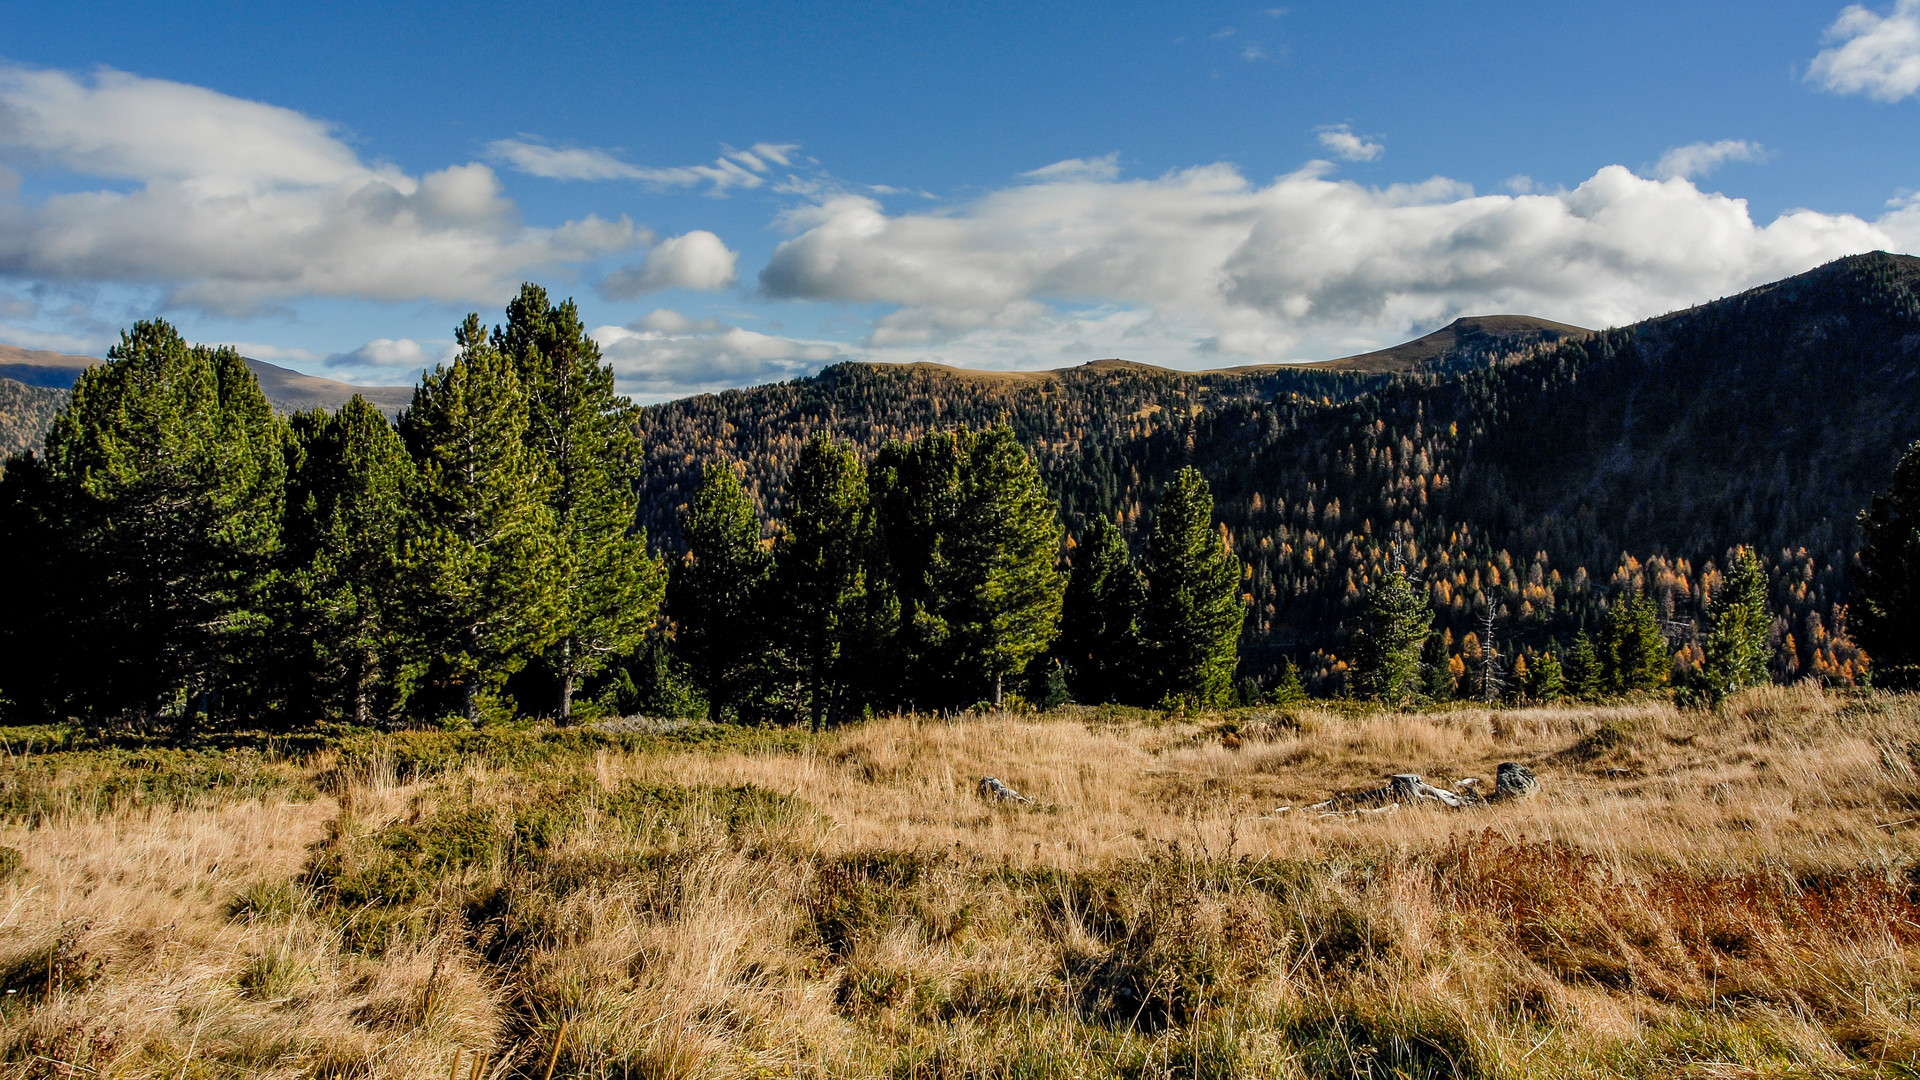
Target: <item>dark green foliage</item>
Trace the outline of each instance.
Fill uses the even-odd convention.
[[[1858,520],[1863,542],[1859,552],[1856,579],[1860,596],[1850,615],[1872,662],[1875,680],[1880,685],[1904,689],[1920,681],[1920,443],[1915,443],[1902,454],[1884,493],[1876,494]]]
[[[507,309],[508,323],[495,331],[492,343],[513,365],[527,399],[526,443],[551,476],[544,490],[554,532],[552,575],[557,606],[544,661],[556,684],[555,712],[564,723],[571,715],[575,687],[616,658],[632,653],[654,621],[665,585],[664,567],[648,552],[645,532],[637,531],[638,489],[643,462],[631,403],[615,393],[613,372],[586,331],[572,300],[553,307],[544,289],[527,283]]]
[[[451,688],[451,703],[472,723],[480,718],[480,696],[558,637],[559,602],[553,517],[547,501],[552,471],[526,444],[528,402],[512,363],[486,337],[475,315],[456,331],[462,353],[426,376],[400,426],[419,473],[415,513],[419,529],[406,552],[415,619],[433,665],[430,672]]]
[[[972,669],[976,686],[991,691],[993,703],[1000,704],[1003,678],[1021,670],[1052,643],[1058,628],[1066,577],[1055,568],[1062,537],[1055,509],[1032,463],[1008,427],[1001,426],[968,438],[952,517],[937,545],[930,573],[936,615],[944,629],[947,648],[964,683]]]
[[[1565,694],[1566,684],[1562,665],[1557,655],[1551,652],[1543,652],[1534,656],[1529,666],[1524,689],[1527,697],[1531,700],[1548,704],[1558,700]]]
[[[1653,601],[1637,592],[1630,591],[1618,597],[1608,615],[1599,649],[1602,688],[1608,693],[1629,693],[1656,689],[1669,681],[1672,669],[1672,655],[1661,629],[1658,606]]]
[[[950,530],[959,501],[960,477],[969,439],[965,433],[932,432],[911,443],[894,441],[880,448],[869,467],[870,504],[874,515],[874,542],[870,550],[868,616],[879,634],[879,646],[869,658],[869,681],[880,704],[904,707],[972,702],[977,696],[954,686],[953,668],[944,652],[946,628],[937,613],[934,572],[936,552],[942,537]]]
[[[1599,652],[1590,636],[1583,632],[1576,635],[1568,650],[1563,667],[1566,693],[1576,698],[1590,700],[1599,696],[1604,690],[1604,678],[1603,667]]]
[[[1406,704],[1420,693],[1421,649],[1430,637],[1433,616],[1425,594],[1414,589],[1404,570],[1396,569],[1370,588],[1353,646],[1356,687],[1363,696],[1395,705]]]
[[[85,663],[53,692],[66,707],[98,721],[168,715],[182,730],[244,691],[245,673],[237,662],[259,643],[266,626],[263,610],[279,535],[284,482],[286,427],[270,409],[251,373],[233,350],[189,346],[168,323],[140,322],[109,351],[107,363],[84,371],[49,435],[45,476],[24,478],[16,493],[36,486],[37,512],[13,524],[58,547],[54,560],[63,574],[59,603],[70,664]]]
[[[337,414],[301,413],[294,418],[295,447],[288,485],[283,561],[289,602],[278,633],[289,669],[296,710],[363,725],[398,712],[410,673],[405,599],[400,587],[415,475],[404,444],[384,416],[356,394]]]
[[[674,653],[688,664],[694,681],[705,696],[710,720],[724,719],[746,682],[749,664],[759,650],[760,634],[754,602],[765,586],[773,563],[761,543],[761,523],[729,463],[710,464],[680,527],[689,547],[686,556],[672,565],[667,605],[675,626]]]
[[[1716,701],[1737,689],[1763,684],[1769,680],[1770,635],[1772,626],[1766,575],[1753,551],[1743,548],[1735,553],[1727,572],[1709,607],[1709,627],[1704,643],[1704,664],[1696,677],[1710,700]]]
[[[1210,487],[1197,470],[1188,467],[1177,474],[1161,499],[1148,547],[1146,572],[1148,601],[1143,623],[1154,681],[1151,688],[1161,700],[1183,701],[1208,706],[1225,702],[1237,663],[1236,644],[1247,614],[1241,595],[1242,564],[1227,547],[1223,533],[1216,529]]]
[[[865,569],[860,555],[869,540],[869,519],[865,470],[850,448],[820,433],[807,442],[788,480],[783,531],[775,547],[773,575],[766,614],[771,628],[769,675],[779,687],[792,686],[796,709],[816,730],[829,720],[840,720],[852,704],[848,695],[857,688],[851,679],[864,629]]]
[[[1143,667],[1147,658],[1140,623],[1146,600],[1146,586],[1122,535],[1107,517],[1094,517],[1072,554],[1070,575],[1063,602],[1059,638],[1055,650],[1067,666],[1073,698],[1084,704],[1115,702],[1140,704],[1143,693]]]

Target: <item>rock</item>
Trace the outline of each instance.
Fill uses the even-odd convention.
[[[1497,766],[1495,794],[1491,798],[1498,800],[1527,797],[1532,795],[1538,790],[1538,779],[1532,771],[1524,766],[1514,762],[1502,762]]]
[[[1479,798],[1471,792],[1452,792],[1429,785],[1417,774],[1393,774],[1387,785],[1381,788],[1339,795],[1309,808],[1313,810],[1330,811],[1352,810],[1365,806],[1379,806],[1416,803],[1424,801],[1437,802],[1454,809],[1479,804]]]
[[[979,780],[978,789],[983,797],[1000,802],[1014,802],[1031,805],[1032,800],[1013,789],[997,778],[989,776]]]

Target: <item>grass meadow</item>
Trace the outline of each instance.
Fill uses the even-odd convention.
[[[0,795],[0,1077],[486,1077],[1645,1077],[1920,1076],[1920,698],[1800,688],[1752,691],[1715,712],[1680,711],[1663,702],[1393,713],[1315,706],[1190,716],[1080,707],[1038,715],[885,718],[823,734],[629,723],[619,732],[539,727],[170,749],[73,745],[55,732],[8,731]],[[1537,796],[1480,808],[1323,814],[1310,804],[1408,770],[1442,785],[1512,760],[1540,774]],[[987,802],[976,787],[989,774],[1031,796],[1032,805]]]

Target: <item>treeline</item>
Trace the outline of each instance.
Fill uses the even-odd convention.
[[[686,553],[655,554],[639,521],[643,457],[634,415],[572,305],[527,285],[491,332],[473,315],[457,329],[458,356],[427,375],[396,424],[358,397],[338,411],[277,415],[235,351],[189,345],[165,322],[140,322],[78,382],[38,455],[10,457],[0,484],[0,558],[12,573],[6,617],[0,621],[0,700],[10,716],[191,730],[235,720],[288,728],[322,722],[479,722],[502,714],[705,709],[719,718],[824,724],[878,709],[963,707],[1015,691],[1059,700],[1072,684],[1091,700],[1220,702],[1229,694],[1244,606],[1241,565],[1224,549],[1206,483],[1190,469],[1171,488],[1143,570],[1105,529],[1087,555],[1075,552],[1038,470],[1008,427],[934,432],[862,455],[822,433],[808,440],[784,478],[778,520],[766,520],[728,463],[711,463],[679,527]]]

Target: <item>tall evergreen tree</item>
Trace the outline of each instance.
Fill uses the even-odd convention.
[[[172,710],[183,727],[208,710],[237,673],[233,660],[262,636],[268,568],[277,547],[284,489],[286,428],[268,404],[249,368],[233,349],[190,346],[164,321],[139,322],[108,352],[107,363],[84,371],[48,437],[48,466],[53,482],[64,489],[65,534],[78,574],[72,584],[82,653],[93,668],[82,692],[87,710],[100,717],[131,711],[152,716]]]
[[[1357,688],[1363,696],[1398,706],[1412,700],[1420,691],[1421,648],[1431,634],[1432,614],[1425,592],[1414,588],[1404,570],[1397,567],[1369,588],[1353,644]]]
[[[1590,700],[1598,697],[1605,691],[1604,665],[1593,639],[1585,631],[1578,633],[1568,649],[1564,667],[1566,692],[1576,698]]]
[[[74,558],[67,492],[41,458],[26,454],[9,457],[0,471],[0,565],[8,568],[6,616],[0,619],[0,710],[13,723],[57,722],[72,714],[83,686],[96,683],[100,673],[81,671],[83,665],[97,665],[100,658],[88,655],[77,639],[88,594],[82,587],[82,568]]]
[[[817,432],[794,463],[784,493],[783,532],[775,547],[774,581],[768,614],[775,629],[775,643],[792,662],[804,711],[815,730],[848,710],[849,670],[856,659],[849,648],[861,639],[865,581],[863,552],[868,536],[868,507],[865,471],[849,447]]]
[[[1920,682],[1920,442],[1915,443],[1901,456],[1886,492],[1875,495],[1858,519],[1863,539],[1854,580],[1860,596],[1849,612],[1851,624],[1871,660],[1875,683],[1894,688],[1909,688]]]
[[[573,301],[552,306],[544,289],[527,283],[507,309],[508,322],[494,333],[493,343],[512,363],[528,398],[527,443],[551,474],[545,490],[555,534],[554,578],[559,604],[545,661],[557,680],[556,716],[564,723],[571,717],[575,687],[615,657],[632,653],[654,621],[665,585],[664,568],[648,551],[645,533],[637,530],[637,490],[643,463],[631,402],[615,393],[613,372],[587,333]]]
[[[1055,568],[1063,536],[1054,505],[1034,465],[1009,428],[1000,425],[967,439],[954,510],[947,530],[939,539],[931,572],[939,617],[961,676],[989,689],[994,705],[1002,704],[1004,677],[1022,670],[1051,645],[1057,633],[1066,577]]]
[[[1103,516],[1093,518],[1073,553],[1069,580],[1064,597],[1057,653],[1065,661],[1074,698],[1084,703],[1133,702],[1140,696],[1140,673],[1147,660],[1140,622],[1146,606],[1146,586],[1122,536],[1111,520]]]
[[[559,603],[552,516],[546,498],[551,472],[526,444],[527,398],[511,362],[488,340],[476,314],[456,330],[459,356],[425,376],[399,426],[420,474],[415,506],[419,531],[405,553],[415,591],[414,613],[437,670],[456,688],[461,710],[470,723],[480,719],[480,695],[556,640]]]
[[[1161,499],[1149,543],[1147,565],[1148,605],[1143,627],[1154,661],[1152,667],[1161,697],[1212,705],[1226,701],[1237,662],[1237,642],[1247,611],[1241,596],[1242,566],[1216,529],[1210,487],[1198,471],[1188,466],[1175,476]]]
[[[1752,550],[1744,547],[1737,550],[1723,581],[1712,598],[1700,677],[1709,698],[1716,701],[1733,691],[1769,681],[1771,618],[1765,572]]]
[[[1609,613],[1600,649],[1600,659],[1605,689],[1613,694],[1657,689],[1671,678],[1672,656],[1660,626],[1659,609],[1653,600],[1630,589],[1618,598]]]
[[[690,666],[694,680],[706,698],[709,720],[720,721],[734,702],[759,641],[756,600],[760,599],[771,569],[771,558],[761,544],[761,524],[753,505],[729,463],[707,464],[702,482],[683,519],[682,533],[688,543],[687,557],[673,564],[668,591],[668,610],[675,623],[674,652]]]
[[[376,708],[390,713],[399,706],[406,678],[405,604],[401,588],[402,558],[416,473],[401,438],[384,416],[357,394],[336,413],[306,412],[292,418],[297,445],[289,478],[284,557],[293,606],[281,634],[312,707],[363,725],[372,722]]]
[[[897,440],[884,444],[867,469],[875,535],[869,551],[868,606],[878,640],[870,661],[868,681],[880,700],[900,707],[946,700],[955,694],[951,658],[945,654],[946,628],[936,609],[933,571],[939,542],[950,531],[959,501],[961,469],[973,437],[965,433],[929,432],[911,443]]]

